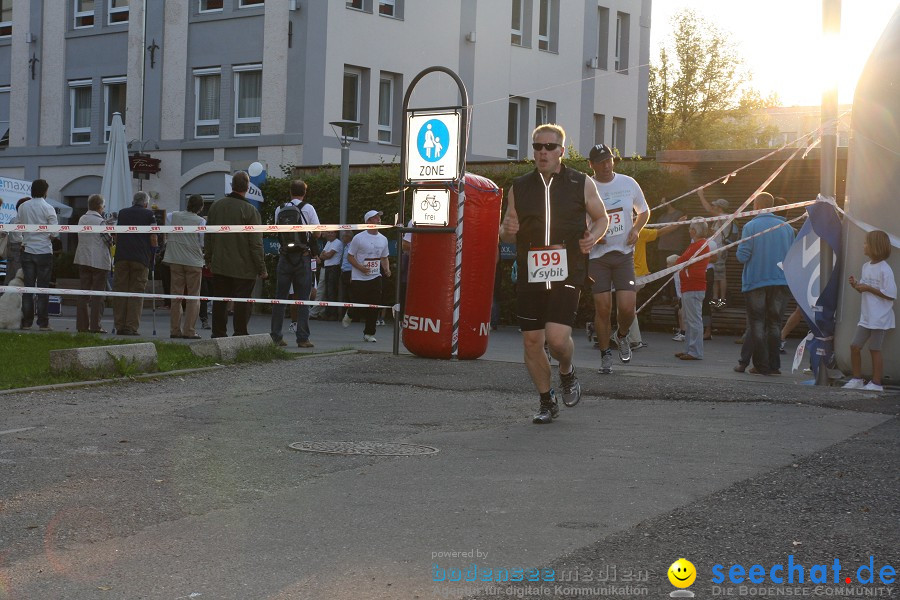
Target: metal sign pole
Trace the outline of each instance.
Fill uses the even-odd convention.
[[[462,217],[464,194],[465,160],[467,150],[469,117],[469,99],[466,87],[457,73],[443,66],[434,66],[425,69],[415,76],[408,87],[404,97],[402,109],[403,117],[401,142],[399,196],[399,225],[397,229],[398,255],[398,275],[395,286],[397,304],[406,305],[400,300],[403,256],[403,234],[409,231],[433,234],[455,231],[457,235],[457,252],[454,287],[453,345],[452,354],[456,357],[458,346],[459,311],[459,285],[461,273],[461,253]],[[408,157],[407,148],[409,132],[408,120],[410,98],[417,84],[427,75],[433,73],[444,73],[450,76],[457,84],[462,105],[454,108],[460,110],[459,147],[456,178],[449,183],[456,185],[459,192],[459,201],[456,228],[443,227],[427,228],[406,228],[407,219],[405,209],[406,189],[420,185],[411,183],[407,177]],[[398,311],[394,322],[393,355],[399,355],[400,327],[401,311]],[[423,112],[429,109],[416,109]]]

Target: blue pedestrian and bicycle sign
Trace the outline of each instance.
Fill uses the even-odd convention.
[[[442,113],[430,112],[426,114],[410,114],[408,118],[407,138],[407,181],[451,181],[459,178],[459,138],[460,114],[456,111]]]

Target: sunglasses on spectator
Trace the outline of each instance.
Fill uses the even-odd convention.
[[[532,146],[535,151],[545,150],[550,151],[554,151],[562,145],[558,143],[532,143]]]

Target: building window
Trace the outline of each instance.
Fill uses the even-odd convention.
[[[94,0],[73,0],[74,4],[74,29],[92,27],[94,24]]]
[[[13,11],[13,0],[0,0],[0,37],[7,37],[11,36]]]
[[[92,89],[90,80],[70,82],[70,144],[90,144],[91,134]]]
[[[556,107],[555,103],[538,100],[535,105],[535,125],[536,127],[544,124],[556,122]]]
[[[558,51],[558,32],[559,10],[559,0],[540,0],[539,8],[538,31],[538,48],[541,50],[554,52]]]
[[[378,11],[380,15],[392,17],[396,17],[396,0],[378,0]]]
[[[550,0],[540,0],[538,36],[538,48],[541,50],[550,50],[550,23],[551,25],[550,10],[551,4]]]
[[[521,100],[517,98],[510,98],[508,110],[508,124],[507,147],[507,158],[511,160],[520,160],[520,128]]]
[[[626,122],[624,118],[619,118],[613,117],[612,122],[612,148],[618,150],[619,155],[624,155],[626,146]]]
[[[126,116],[126,80],[123,76],[119,78],[111,78],[103,80],[104,86],[104,99],[105,113],[104,136],[104,142],[108,142],[110,138],[113,113],[119,112],[124,125]]]
[[[108,0],[108,18],[109,24],[127,23],[129,19],[129,0]]]
[[[620,73],[627,74],[629,63],[628,49],[629,45],[630,17],[627,13],[617,13],[616,30],[615,61],[615,70]]]
[[[10,109],[10,86],[0,87],[0,148],[8,147],[9,143]]]
[[[200,138],[218,137],[220,121],[220,93],[221,75],[219,69],[195,71],[195,137]]]
[[[244,8],[260,6],[264,5],[265,0],[239,0],[239,8]]]
[[[382,76],[379,83],[378,133],[378,141],[388,143],[393,142],[394,81],[393,77],[389,77]]]
[[[523,0],[512,0],[511,29],[511,44],[520,46],[523,45],[523,25],[524,21],[523,14]]]
[[[364,9],[364,4],[363,0],[346,0],[346,8],[363,11]]]
[[[598,144],[605,143],[605,115],[601,114],[594,114],[593,118],[594,128],[594,145]]]
[[[260,64],[242,67],[235,67],[235,136],[259,135],[261,131],[261,115],[262,73]]]
[[[609,9],[604,7],[598,7],[598,46],[597,50],[598,68],[604,70],[608,69],[609,30]]]
[[[362,74],[360,70],[352,69],[345,69],[343,81],[342,120],[360,122],[361,110],[361,100]]]
[[[199,12],[217,12],[223,10],[223,0],[199,0]]]

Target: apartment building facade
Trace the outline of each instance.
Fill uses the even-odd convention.
[[[112,113],[122,113],[131,151],[144,151],[161,160],[161,172],[140,184],[161,208],[181,210],[189,194],[222,195],[224,175],[258,161],[280,176],[280,165],[339,164],[341,146],[329,121],[351,120],[363,123],[351,145],[351,165],[399,161],[403,96],[412,77],[429,66],[442,65],[454,70],[465,81],[473,108],[468,160],[524,159],[530,155],[530,130],[540,122],[559,122],[568,130],[568,143],[583,152],[600,140],[618,148],[624,156],[645,152],[651,0],[155,0],[0,0],[0,134],[0,175],[21,179],[47,178],[53,196],[82,213],[88,195],[99,191]],[[456,84],[444,74],[425,77],[412,96],[411,107],[447,106],[459,103]]]

